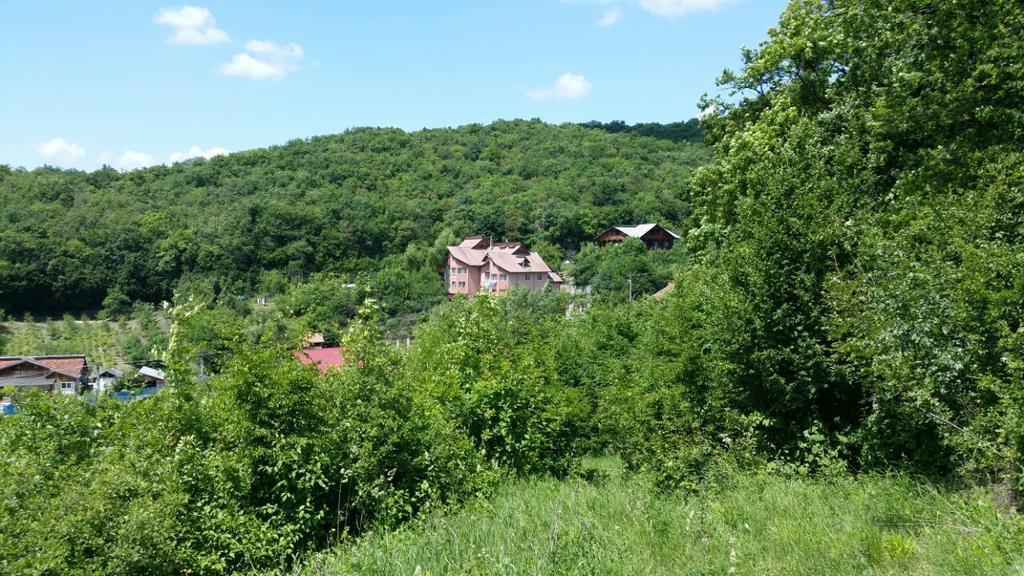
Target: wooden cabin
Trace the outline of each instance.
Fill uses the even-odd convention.
[[[620,243],[631,237],[640,238],[649,249],[669,249],[673,247],[674,243],[680,236],[656,223],[635,225],[619,225],[613,226],[595,237],[595,242],[600,246]]]

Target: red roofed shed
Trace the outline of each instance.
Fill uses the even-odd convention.
[[[342,347],[327,347],[325,348],[312,348],[294,352],[296,356],[303,365],[315,365],[323,373],[335,368],[345,366],[345,362]]]

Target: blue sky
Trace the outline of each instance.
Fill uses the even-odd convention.
[[[555,123],[593,120],[676,121],[694,117],[699,95],[714,91],[714,81],[724,67],[737,67],[741,46],[756,46],[777,21],[785,0],[561,0],[329,1],[288,2],[222,1],[179,3],[136,1],[49,2],[42,0],[0,0],[0,164],[30,167],[46,164],[91,170],[105,163],[124,170],[185,157],[267,146],[357,126],[395,126],[408,130],[516,118],[538,118]]]

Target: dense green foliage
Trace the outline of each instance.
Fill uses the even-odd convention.
[[[18,414],[0,419],[0,441],[10,448],[0,463],[0,566],[12,573],[224,573],[286,570],[298,553],[484,492],[501,476],[571,475],[586,452],[614,452],[641,482],[709,497],[706,508],[683,496],[618,493],[619,504],[601,517],[665,523],[657,512],[634,513],[637,498],[674,498],[673,526],[650,528],[684,545],[649,552],[670,565],[714,549],[709,571],[828,573],[853,565],[872,572],[1001,572],[1020,561],[1020,522],[1001,519],[976,491],[969,502],[917,490],[906,479],[878,479],[870,474],[898,468],[948,485],[983,484],[1010,506],[1024,478],[1024,233],[1024,6],[1015,0],[793,0],[767,42],[744,53],[745,67],[722,77],[726,90],[703,125],[715,160],[690,174],[711,155],[704,147],[590,128],[518,121],[429,131],[365,130],[135,173],[0,170],[0,287],[4,308],[99,307],[111,318],[126,318],[132,301],[181,296],[166,348],[174,390],[130,405],[21,395]],[[567,272],[596,289],[593,296],[525,292],[446,303],[438,274],[446,245],[468,232],[525,240],[553,263],[575,252]],[[453,541],[429,559],[486,572],[503,560],[550,572],[609,569],[607,532],[574,531],[568,545],[555,527],[547,555],[487,556]],[[685,237],[671,251],[646,251],[635,241],[600,250],[583,244],[607,224],[645,220],[674,225]],[[288,359],[288,350],[312,329],[344,344],[348,366],[325,377]],[[338,568],[393,566],[439,537],[430,531],[392,547],[387,535],[347,551]],[[399,352],[384,342],[375,304],[358,309],[369,292],[390,317],[421,316],[411,348]],[[791,560],[772,553],[793,539],[809,505],[818,528]],[[746,485],[721,471],[740,467],[771,476]],[[677,288],[661,300],[644,297],[672,278]],[[835,525],[836,500],[848,506],[851,525]],[[6,349],[25,347],[17,330],[8,332]],[[268,307],[238,296],[272,294]],[[74,335],[71,318],[50,327]],[[201,356],[209,381],[194,375]],[[892,517],[870,506],[878,498]]]
[[[577,462],[581,424],[589,414],[577,391],[562,386],[542,356],[533,355],[529,344],[540,342],[535,331],[563,312],[560,294],[521,294],[499,300],[484,297],[442,308],[423,328],[414,348],[403,355],[383,340],[379,311],[372,301],[362,305],[342,337],[347,367],[324,374],[295,360],[258,315],[189,302],[172,309],[173,325],[165,358],[174,387],[153,397],[128,403],[102,398],[94,402],[27,391],[16,394],[17,415],[0,417],[0,439],[6,448],[0,463],[0,565],[7,574],[205,574],[262,573],[284,570],[302,553],[372,528],[388,528],[427,508],[447,505],[487,491],[502,475],[567,474]],[[207,381],[194,377],[199,352],[220,349],[224,354],[205,358],[205,370],[216,374]],[[538,323],[506,348],[501,335],[531,319]]]
[[[171,299],[174,290],[250,296],[279,284],[282,278],[297,280],[316,272],[379,276],[377,296],[396,312],[425,309],[444,298],[434,261],[423,256],[435,243],[462,235],[479,234],[573,251],[605,227],[617,222],[658,221],[677,226],[687,218],[689,201],[684,186],[691,168],[707,162],[710,153],[704,146],[608,132],[572,125],[554,126],[535,121],[517,121],[406,133],[396,129],[357,129],[338,135],[292,141],[282,146],[122,173],[107,168],[90,173],[44,168],[28,171],[0,166],[0,303],[10,313],[26,310],[63,312],[123,305],[122,297],[154,303]]]
[[[678,142],[701,143],[704,138],[704,128],[698,119],[694,118],[684,122],[664,123],[639,123],[630,125],[622,121],[613,121],[605,123],[597,121],[586,122],[582,125],[612,133],[626,133],[663,139]]]
[[[310,560],[301,574],[340,576],[361,574],[484,575],[690,575],[719,574],[788,576],[889,575],[1001,575],[1014,573],[1024,561],[1024,548],[1014,544],[1024,537],[1024,525],[994,508],[981,491],[958,494],[932,491],[907,478],[866,476],[830,482],[744,474],[728,474],[722,487],[696,496],[652,493],[643,477],[621,477],[613,463],[598,461],[593,481],[524,480],[509,484],[488,501],[477,501],[455,514],[432,514],[398,531],[378,534]]]
[[[654,462],[671,478],[743,435],[771,454],[806,453],[809,438],[818,439],[819,454],[840,455],[855,467],[911,466],[926,474],[968,473],[972,478],[1021,480],[1024,475],[1024,375],[1022,371],[1024,291],[1024,119],[1018,107],[1024,96],[1024,6],[1012,0],[951,2],[848,0],[793,0],[767,43],[744,53],[745,68],[722,79],[735,98],[716,102],[719,117],[708,118],[707,135],[717,159],[694,176],[693,218],[687,238],[694,265],[676,279],[680,288],[655,325],[665,338],[639,354],[649,381],[639,377],[626,391],[646,399],[634,451],[639,455],[661,446],[665,454]]]
[[[631,298],[654,293],[663,288],[688,261],[684,245],[680,243],[670,250],[654,249],[648,250],[640,239],[630,238],[623,243],[602,247],[586,243],[567,268],[567,272],[578,286],[590,286],[599,297],[608,302],[623,302]]]
[[[0,519],[0,565],[7,574],[102,574],[260,573],[287,566],[299,551],[370,526],[393,524],[422,508],[459,499],[486,487],[494,476],[468,440],[444,419],[429,398],[420,395],[399,375],[395,353],[380,343],[374,321],[368,316],[355,324],[347,341],[351,368],[324,376],[285,357],[286,350],[236,351],[213,381],[192,383],[177,360],[195,351],[186,336],[196,315],[192,309],[179,312],[169,356],[176,386],[147,400],[128,403],[107,400],[91,403],[27,393],[19,397],[19,414],[0,420],[5,457],[0,465],[0,493],[4,494]]]
[[[544,346],[547,332],[558,329],[561,307],[556,304],[560,295],[523,292],[499,300],[480,295],[471,302],[460,300],[442,310],[418,332],[416,345],[409,353],[409,376],[416,379],[421,387],[441,399],[451,418],[470,434],[483,453],[497,465],[522,473],[546,472],[564,474],[572,467],[580,442],[580,427],[589,415],[583,397],[572,387],[563,386]]]

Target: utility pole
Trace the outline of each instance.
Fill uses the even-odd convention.
[[[629,291],[629,301],[632,301],[633,297],[632,286],[632,276],[628,276],[627,279],[628,279]]]

